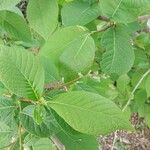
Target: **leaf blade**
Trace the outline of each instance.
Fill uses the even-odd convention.
[[[111,0],[113,1],[106,0],[102,0],[101,3],[101,8],[103,15],[108,17],[113,20],[118,22],[127,23],[135,21],[139,15],[140,15],[144,12],[149,12],[150,6],[149,0]]]
[[[29,52],[28,52],[22,48],[16,47],[11,47],[1,46],[0,51],[0,69],[1,67],[0,74],[0,79],[3,84],[11,91],[17,95],[22,97],[31,99],[36,100],[40,99],[41,96],[43,91],[44,83],[44,73],[43,69],[36,58]]]
[[[0,26],[7,32],[10,37],[15,38],[15,40],[23,41],[27,42],[31,42],[32,38],[29,27],[28,28],[27,24],[24,19],[20,16],[13,12],[7,11],[0,11]]]
[[[97,3],[93,5],[88,4],[90,3],[79,1],[73,1],[69,3],[68,3],[63,7],[61,12],[62,20],[64,26],[79,25],[84,25],[90,22],[95,19],[100,15],[100,11],[99,6]]]
[[[106,134],[121,128],[127,129],[131,128],[129,122],[118,107],[112,102],[105,98],[93,93],[80,91],[81,92],[73,92],[62,94],[59,96],[54,100],[48,103],[48,106],[55,110],[58,115],[62,117],[68,124],[76,130],[80,132],[92,135]]]
[[[130,70],[133,65],[134,61],[135,58],[134,53],[132,46],[130,42],[130,38],[126,31],[121,29],[122,28],[114,28],[110,29],[106,32],[104,34],[101,41],[103,46],[104,47],[106,48],[106,52],[103,55],[103,57],[101,63],[101,67],[104,72],[109,73],[115,73],[119,75],[125,74],[126,73]],[[125,36],[122,36],[123,35]]]
[[[29,21],[30,27],[42,36],[46,40],[53,32],[56,28],[58,23],[58,5],[56,0],[30,0],[28,6],[27,13],[27,17]]]

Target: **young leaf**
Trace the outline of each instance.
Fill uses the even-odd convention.
[[[58,115],[62,117],[71,127],[77,131],[88,134],[93,135],[105,134],[109,133],[118,129],[131,129],[131,126],[129,122],[124,113],[111,101],[97,94],[95,94],[88,92],[78,91],[80,92],[71,92],[59,95],[57,98],[52,101],[48,102],[49,107],[50,107],[55,110]]]
[[[135,58],[130,39],[129,35],[126,32],[126,30],[122,30],[121,28],[112,28],[105,32],[102,38],[102,45],[106,48],[106,52],[103,55],[103,57],[101,63],[101,67],[104,72],[109,73],[115,73],[119,75],[126,74],[131,68],[134,62],[134,58]]]
[[[8,35],[16,40],[28,42],[30,42],[32,38],[31,35],[29,27],[28,28],[27,24],[24,19],[20,16],[13,12],[7,11],[0,11],[0,25],[8,34]]]
[[[150,8],[150,4],[149,0],[110,0],[102,0],[100,4],[102,13],[103,15],[108,17],[113,20],[119,22],[126,23],[135,21],[141,13],[145,12],[145,10],[149,10]]]
[[[27,18],[29,22],[31,28],[41,35],[45,40],[53,33],[57,26],[58,22],[58,7],[57,0],[30,0],[28,5],[27,14]]]
[[[43,122],[44,114],[43,115],[44,109],[44,107],[40,105],[37,105],[34,110],[34,121],[39,125]]]
[[[87,2],[79,1],[79,0],[77,1],[73,1],[69,3],[66,4],[62,9],[61,15],[62,17],[62,21],[64,26],[79,25],[84,25],[88,23],[97,18],[100,14],[100,9],[98,3],[92,5]]]
[[[15,94],[22,97],[31,99],[36,100],[40,99],[41,96],[43,91],[44,83],[44,73],[43,69],[39,63],[39,62],[35,56],[30,53],[22,48],[18,47],[12,47],[2,46],[1,44],[0,51],[0,81],[11,91]]]

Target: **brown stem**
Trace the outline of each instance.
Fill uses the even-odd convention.
[[[53,84],[49,83],[51,84],[46,84],[45,87],[46,90],[55,90],[63,88],[72,84],[76,82],[82,78],[80,77],[77,78],[66,83],[55,83]]]
[[[140,21],[149,20],[150,19],[150,15],[145,15],[143,16],[139,16],[138,19]]]
[[[33,101],[28,99],[21,98],[23,99],[20,99],[20,102],[30,103],[33,104],[37,104]]]
[[[64,84],[64,86],[68,86],[80,80],[82,77],[79,77],[75,79]]]
[[[61,82],[58,82],[54,83],[49,83],[44,85],[44,89],[48,90],[61,89],[59,88],[63,87],[63,83]]]
[[[111,22],[109,23],[99,30],[97,31],[99,32],[103,32],[110,28],[114,26],[114,23]]]

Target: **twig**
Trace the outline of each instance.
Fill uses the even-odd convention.
[[[148,74],[150,73],[150,69],[147,71],[146,71],[138,82],[131,93],[131,94],[126,104],[122,110],[123,111],[125,111],[128,106],[130,105],[131,101],[133,98],[135,92],[139,86]]]
[[[37,103],[31,100],[22,98],[23,99],[18,100],[21,102],[24,102],[34,104],[35,105]]]
[[[64,83],[60,82],[57,82],[53,83],[48,83],[44,85],[44,89],[46,90],[50,90],[59,89],[63,87]]]
[[[114,22],[109,22],[111,23],[106,24],[104,27],[97,31],[99,32],[103,32],[112,27],[115,25]]]
[[[72,84],[76,82],[82,78],[83,77],[79,77],[66,83],[51,83],[53,84],[49,83],[51,84],[46,84],[44,88],[47,90],[57,90],[63,88]]]
[[[110,28],[114,26],[116,24],[113,22],[108,22],[110,23],[106,23],[103,27],[102,25],[102,29],[101,27],[100,29],[96,31],[92,31],[91,34],[94,34],[99,32],[103,32]]]
[[[150,19],[150,15],[145,15],[143,16],[139,16],[138,19],[140,21],[149,20]]]

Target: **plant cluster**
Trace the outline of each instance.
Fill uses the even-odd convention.
[[[65,147],[66,150],[98,150],[98,145],[96,138],[100,135],[105,135],[113,132],[117,130],[123,130],[132,131],[134,130],[129,120],[130,116],[133,112],[138,112],[140,116],[145,118],[147,125],[150,125],[150,107],[149,103],[150,91],[150,34],[147,28],[147,20],[150,9],[150,0],[71,0],[29,0],[26,12],[26,17],[24,17],[20,10],[16,7],[20,0],[0,0],[0,149],[23,150],[21,149],[46,150],[56,150],[56,147],[61,150]]]

